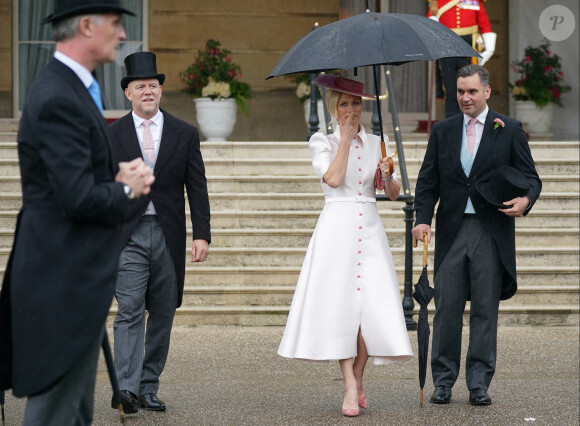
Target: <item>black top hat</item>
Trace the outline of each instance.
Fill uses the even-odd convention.
[[[127,73],[127,76],[121,79],[121,86],[124,91],[131,81],[139,79],[157,79],[160,85],[163,85],[166,75],[157,73],[156,62],[156,54],[149,52],[136,52],[126,57],[124,61]]]
[[[507,165],[502,165],[491,179],[487,179],[481,180],[476,183],[476,188],[480,195],[490,204],[499,208],[510,208],[502,202],[508,201],[514,198],[525,196],[530,186],[529,182],[521,171]]]
[[[60,20],[74,16],[85,14],[102,14],[107,13],[126,14],[134,16],[136,15],[134,13],[120,6],[120,0],[54,0],[54,6],[53,13],[45,18],[41,23],[43,24]]]

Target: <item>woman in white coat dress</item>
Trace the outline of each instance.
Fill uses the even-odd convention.
[[[278,354],[284,357],[319,361],[339,360],[344,380],[344,397],[342,411],[345,416],[357,416],[360,408],[366,408],[367,402],[363,384],[364,369],[369,356],[373,357],[374,365],[405,361],[412,357],[391,250],[376,205],[375,173],[379,164],[386,195],[393,200],[399,196],[400,186],[395,173],[390,174],[387,159],[381,159],[380,138],[367,133],[359,122],[362,111],[362,97],[373,97],[364,93],[364,84],[352,80],[326,75],[316,78],[315,83],[328,89],[326,100],[329,111],[338,124],[335,132],[330,135],[315,133],[309,140],[314,172],[320,177],[326,202],[310,242],[298,281]]]

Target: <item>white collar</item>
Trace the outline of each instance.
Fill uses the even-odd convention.
[[[82,65],[73,59],[61,52],[56,50],[54,54],[54,58],[58,60],[70,68],[79,78],[87,89],[91,85],[94,79],[90,71]]]
[[[485,124],[486,118],[489,111],[489,106],[486,105],[486,107],[484,111],[479,115],[476,118],[481,124]],[[467,127],[472,118],[468,115],[464,114],[464,126]]]
[[[163,115],[160,109],[159,109],[157,113],[150,119],[153,123],[159,127],[161,127],[161,122],[163,118]],[[140,127],[142,124],[146,119],[143,118],[138,116],[134,111],[132,111],[132,115],[134,122],[136,128]]]

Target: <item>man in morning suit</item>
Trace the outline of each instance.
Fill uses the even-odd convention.
[[[526,216],[539,196],[541,185],[521,122],[492,111],[486,104],[491,92],[488,71],[479,65],[467,65],[457,72],[457,99],[462,113],[436,123],[430,136],[423,163],[419,172],[415,195],[416,222],[411,234],[422,242],[424,232],[429,243],[432,235],[431,226],[435,205],[439,202],[436,218],[436,241],[434,267],[435,302],[436,312],[433,322],[433,336],[431,366],[435,389],[430,402],[442,404],[450,402],[452,388],[458,376],[460,365],[463,314],[467,300],[471,300],[469,346],[466,361],[466,383],[470,392],[469,401],[472,405],[488,405],[492,402],[487,392],[495,371],[497,348],[497,327],[499,302],[513,296],[517,290],[515,254],[515,217]],[[487,183],[496,179],[497,172],[508,168],[524,182],[519,196],[505,195],[499,202],[500,207],[492,205],[480,190]]]
[[[159,379],[168,355],[171,329],[176,308],[181,305],[184,285],[186,238],[186,220],[184,186],[187,192],[193,230],[191,262],[203,262],[208,255],[210,239],[210,211],[204,165],[200,149],[199,133],[195,127],[174,117],[159,107],[165,75],[157,73],[155,54],[148,52],[139,52],[125,57],[127,76],[121,80],[121,86],[132,105],[133,111],[112,124],[109,128],[116,156],[121,161],[141,155],[147,164],[154,169],[156,180],[149,195],[143,197],[130,207],[129,220],[123,225],[121,234],[123,247],[120,259],[116,292],[118,312],[114,322],[114,358],[125,412],[137,412],[139,407],[153,411],[165,411],[167,405],[157,397]],[[145,310],[149,313],[146,326]]]
[[[56,45],[55,57],[39,72],[29,90],[23,109],[18,138],[18,146],[23,198],[23,205],[18,217],[13,248],[4,278],[0,300],[0,389],[12,388],[16,397],[28,396],[24,419],[24,425],[90,425],[93,418],[93,398],[99,349],[103,340],[106,317],[112,302],[120,248],[118,244],[120,228],[131,199],[147,193],[154,179],[150,168],[140,159],[117,165],[113,161],[111,145],[101,110],[100,91],[90,92],[95,85],[91,73],[99,65],[114,60],[117,45],[126,37],[121,21],[123,13],[133,14],[121,7],[118,0],[55,0],[53,13],[43,21],[51,24]]]

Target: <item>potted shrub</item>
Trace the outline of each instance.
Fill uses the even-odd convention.
[[[200,126],[202,133],[206,136],[208,141],[223,141],[232,133],[236,118],[236,109],[239,108],[244,114],[248,114],[248,100],[252,98],[250,85],[239,80],[241,76],[241,67],[232,61],[231,51],[221,48],[220,42],[209,38],[206,43],[205,48],[198,51],[193,63],[178,75],[183,86],[181,91],[192,96],[196,104],[197,120]]]
[[[528,125],[528,130],[533,133],[548,133],[551,125],[554,104],[562,108],[561,95],[572,89],[564,83],[560,57],[550,51],[550,43],[546,41],[538,47],[529,46],[525,48],[523,59],[512,62],[512,69],[518,75],[514,84],[510,84],[514,101],[516,117]]]

